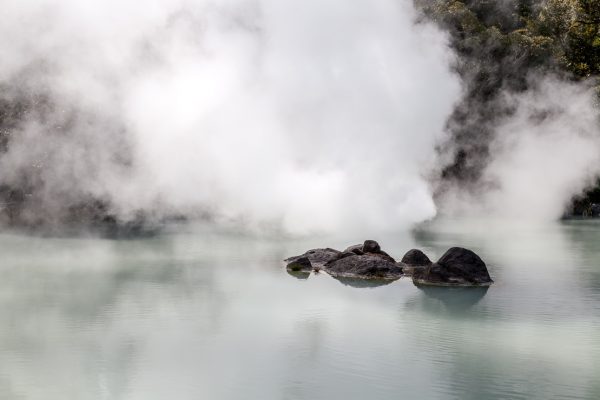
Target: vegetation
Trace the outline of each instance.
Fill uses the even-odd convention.
[[[543,1],[525,0],[505,1],[483,0],[469,1],[447,0],[416,0],[417,5],[426,15],[435,20],[451,32],[454,47],[462,56],[490,56],[496,61],[506,61],[509,56],[517,57],[516,62],[526,67],[555,67],[572,73],[574,77],[585,78],[600,74],[600,0],[547,0]]]

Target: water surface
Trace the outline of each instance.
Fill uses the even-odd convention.
[[[600,224],[595,221],[575,221],[544,225],[506,224],[465,221],[442,221],[427,225],[410,234],[384,234],[377,238],[385,250],[398,258],[411,247],[419,247],[436,259],[450,246],[461,245],[478,252],[487,263],[495,284],[487,289],[417,288],[407,279],[376,287],[338,281],[326,275],[290,276],[282,266],[281,259],[319,245],[342,248],[365,237],[335,237],[298,240],[262,239],[198,229],[170,232],[152,238],[121,240],[90,238],[45,238],[5,233],[0,236],[0,399],[80,400],[91,399],[261,399],[600,399]]]

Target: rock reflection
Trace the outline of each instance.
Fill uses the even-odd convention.
[[[388,285],[396,280],[365,279],[350,278],[336,277],[332,277],[341,283],[346,286],[357,288],[373,288]]]
[[[302,280],[306,280],[310,277],[311,273],[310,272],[300,271],[295,271],[287,270],[287,273],[291,276],[297,279]]]
[[[418,289],[422,291],[425,295],[424,302],[435,301],[441,302],[448,311],[456,312],[460,312],[468,310],[481,301],[488,291],[489,287],[440,287],[416,285]]]

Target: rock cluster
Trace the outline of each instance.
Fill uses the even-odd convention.
[[[367,240],[361,245],[357,245],[351,246],[342,252],[330,248],[316,249],[310,250],[301,255],[286,259],[288,270],[297,271],[305,271],[313,269],[323,270],[332,276],[339,278],[395,280],[402,276],[402,266],[395,261],[393,257],[382,251],[379,244],[373,240]]]
[[[409,250],[399,262],[382,250],[379,244],[373,240],[367,240],[362,244],[351,246],[343,251],[328,248],[312,249],[301,255],[286,259],[288,272],[308,274],[312,271],[324,271],[337,279],[350,279],[392,281],[405,276],[412,276],[413,282],[417,285],[450,286],[488,286],[493,282],[489,274],[485,263],[473,252],[467,249],[456,247],[450,248],[437,262],[432,263],[426,254],[417,249]]]

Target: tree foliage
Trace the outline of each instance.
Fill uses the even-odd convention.
[[[451,32],[454,47],[464,56],[477,55],[484,56],[488,55],[497,61],[503,61],[503,57],[516,56],[527,67],[551,67],[567,71],[580,79],[600,75],[600,0],[556,0],[534,1],[530,0],[508,1],[415,0],[417,4],[424,13],[435,20]],[[497,44],[487,51],[477,53],[473,51],[476,46],[493,41]]]

